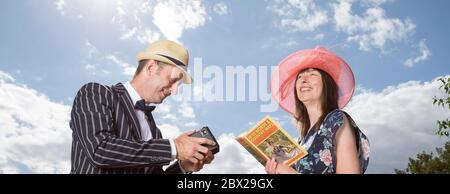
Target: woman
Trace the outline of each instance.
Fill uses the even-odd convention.
[[[369,143],[367,137],[362,133],[348,114],[341,110],[351,99],[354,89],[354,76],[348,64],[335,54],[323,48],[316,48],[297,52],[289,56],[281,62],[271,81],[271,92],[273,97],[283,109],[292,114],[298,124],[301,138],[300,144],[308,151],[308,155],[291,166],[278,163],[273,159],[266,163],[266,172],[271,174],[344,173],[364,173],[367,167],[369,159]]]

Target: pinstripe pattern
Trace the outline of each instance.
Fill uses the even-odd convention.
[[[96,174],[140,173],[181,173],[178,163],[176,163],[163,172],[162,165],[167,165],[171,160],[171,148],[168,139],[159,139],[162,137],[159,128],[157,138],[142,142],[140,132],[140,126],[134,110],[134,106],[131,99],[124,86],[120,83],[111,87],[102,85],[97,83],[88,83],[79,90],[73,104],[70,125],[72,133],[71,173]]]

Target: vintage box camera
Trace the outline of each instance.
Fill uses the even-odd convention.
[[[199,130],[198,130],[191,135],[192,137],[196,137],[205,138],[212,140],[215,144],[216,145],[204,145],[209,148],[213,154],[215,154],[219,152],[219,145],[215,138],[208,127],[206,126]]]

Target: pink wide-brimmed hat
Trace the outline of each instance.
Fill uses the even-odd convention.
[[[338,106],[342,109],[350,100],[354,93],[355,81],[353,73],[348,64],[341,58],[332,52],[322,47],[316,47],[318,48],[298,51],[290,55],[280,62],[277,68],[272,75],[271,84],[271,95],[283,109],[293,115],[295,115],[295,81],[298,74],[301,70],[312,68],[319,69],[329,74],[338,86]]]

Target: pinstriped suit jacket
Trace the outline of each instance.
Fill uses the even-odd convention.
[[[72,132],[71,173],[89,173],[93,174],[126,173],[181,173],[178,162],[163,171],[162,166],[168,164],[171,160],[171,149],[169,141],[162,138],[159,129],[156,138],[146,141],[141,141],[140,127],[131,98],[123,85],[119,83],[113,86],[106,86],[96,83],[89,83],[80,88],[75,98],[71,113],[71,118],[70,125]]]

